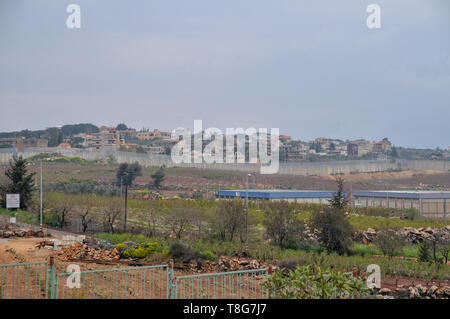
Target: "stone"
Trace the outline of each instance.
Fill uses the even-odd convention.
[[[38,232],[37,230],[34,234],[35,237],[42,237],[40,238],[44,237],[44,232],[40,230]]]
[[[416,299],[421,297],[419,292],[417,288],[412,286],[411,287],[410,286],[408,290],[409,292],[409,298],[412,299]]]
[[[423,285],[418,285],[415,287],[420,295],[423,296],[427,294],[427,288],[422,286]]]
[[[427,296],[431,296],[435,295],[438,289],[438,287],[434,285],[430,287],[427,292]]]
[[[19,229],[15,231],[14,234],[15,236],[20,237],[25,237],[26,235],[26,231],[21,229]]]
[[[380,289],[379,293],[384,296],[390,295],[391,294],[391,290],[388,288],[384,288]]]
[[[409,290],[404,288],[399,288],[401,289],[396,289],[395,296],[396,294],[397,298],[401,299],[405,299],[409,298]]]
[[[450,297],[450,286],[445,286],[443,289],[443,295],[446,297]]]
[[[257,260],[252,260],[250,263],[250,268],[253,269],[257,269],[259,268],[259,264]]]
[[[13,236],[13,232],[9,231],[4,231],[3,234],[3,238],[9,238]]]

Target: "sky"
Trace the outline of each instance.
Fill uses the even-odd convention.
[[[450,144],[450,0],[308,0],[159,0],[95,0],[0,0],[0,131],[14,131],[24,129],[41,129],[52,126],[79,123],[114,126],[122,122],[131,127],[170,130],[180,127],[193,128],[194,120],[203,120],[203,127],[234,128],[279,128],[281,133],[306,141],[318,137],[379,140],[387,136],[395,146],[426,148],[447,148]],[[67,5],[77,3],[81,9],[81,29],[70,29],[66,27]],[[381,29],[369,29],[366,24],[368,4],[377,3],[381,9]]]

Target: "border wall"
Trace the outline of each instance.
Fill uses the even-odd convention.
[[[450,171],[450,161],[428,160],[353,160],[351,161],[341,161],[300,163],[280,163],[279,172],[280,175],[326,175],[356,173],[407,170],[423,170]],[[43,153],[58,153],[65,156],[78,156],[86,160],[106,161],[111,158],[120,163],[130,163],[137,162],[146,167],[158,167],[164,165],[167,167],[184,167],[216,170],[260,173],[260,164],[223,164],[189,163],[177,164],[172,162],[171,157],[167,155],[147,154],[113,151],[92,151],[73,149],[49,148],[28,148],[22,153],[18,155],[28,158]],[[0,164],[8,163],[13,157],[13,149],[4,149],[0,154]]]

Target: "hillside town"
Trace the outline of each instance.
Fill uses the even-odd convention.
[[[15,148],[20,151],[26,148],[32,148],[45,149],[52,148],[69,149],[73,148],[91,151],[102,151],[115,150],[127,152],[154,154],[170,154],[172,148],[180,139],[172,138],[171,133],[157,129],[143,128],[139,129],[131,128],[124,124],[120,124],[115,127],[105,126],[96,126],[92,124],[74,124],[48,128],[44,130],[36,131],[25,130],[18,132],[0,133],[0,149]],[[290,136],[281,134],[279,138],[280,144],[280,162],[292,162],[311,161],[331,159],[337,160],[354,159],[382,159],[399,158],[398,147],[394,147],[387,137],[377,141],[371,141],[366,139],[346,140],[320,137],[308,141],[296,140]],[[430,150],[419,159],[450,159],[450,148],[446,150]],[[226,150],[226,144],[224,144],[224,153]],[[205,139],[202,147],[206,145]]]

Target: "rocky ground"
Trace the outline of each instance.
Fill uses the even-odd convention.
[[[434,229],[429,227],[425,228],[419,228],[405,227],[400,229],[395,232],[402,238],[409,243],[416,244],[421,243],[426,240],[431,240],[435,238],[439,238],[445,240],[450,240],[450,225],[439,229]],[[375,241],[377,237],[378,232],[371,228],[370,228],[358,235],[360,240],[364,243],[367,244]]]
[[[420,285],[413,285],[405,287],[401,285],[394,289],[386,288],[382,288],[378,290],[374,290],[372,294],[378,299],[450,299],[450,286],[439,287],[434,285],[428,287],[424,286]]]

